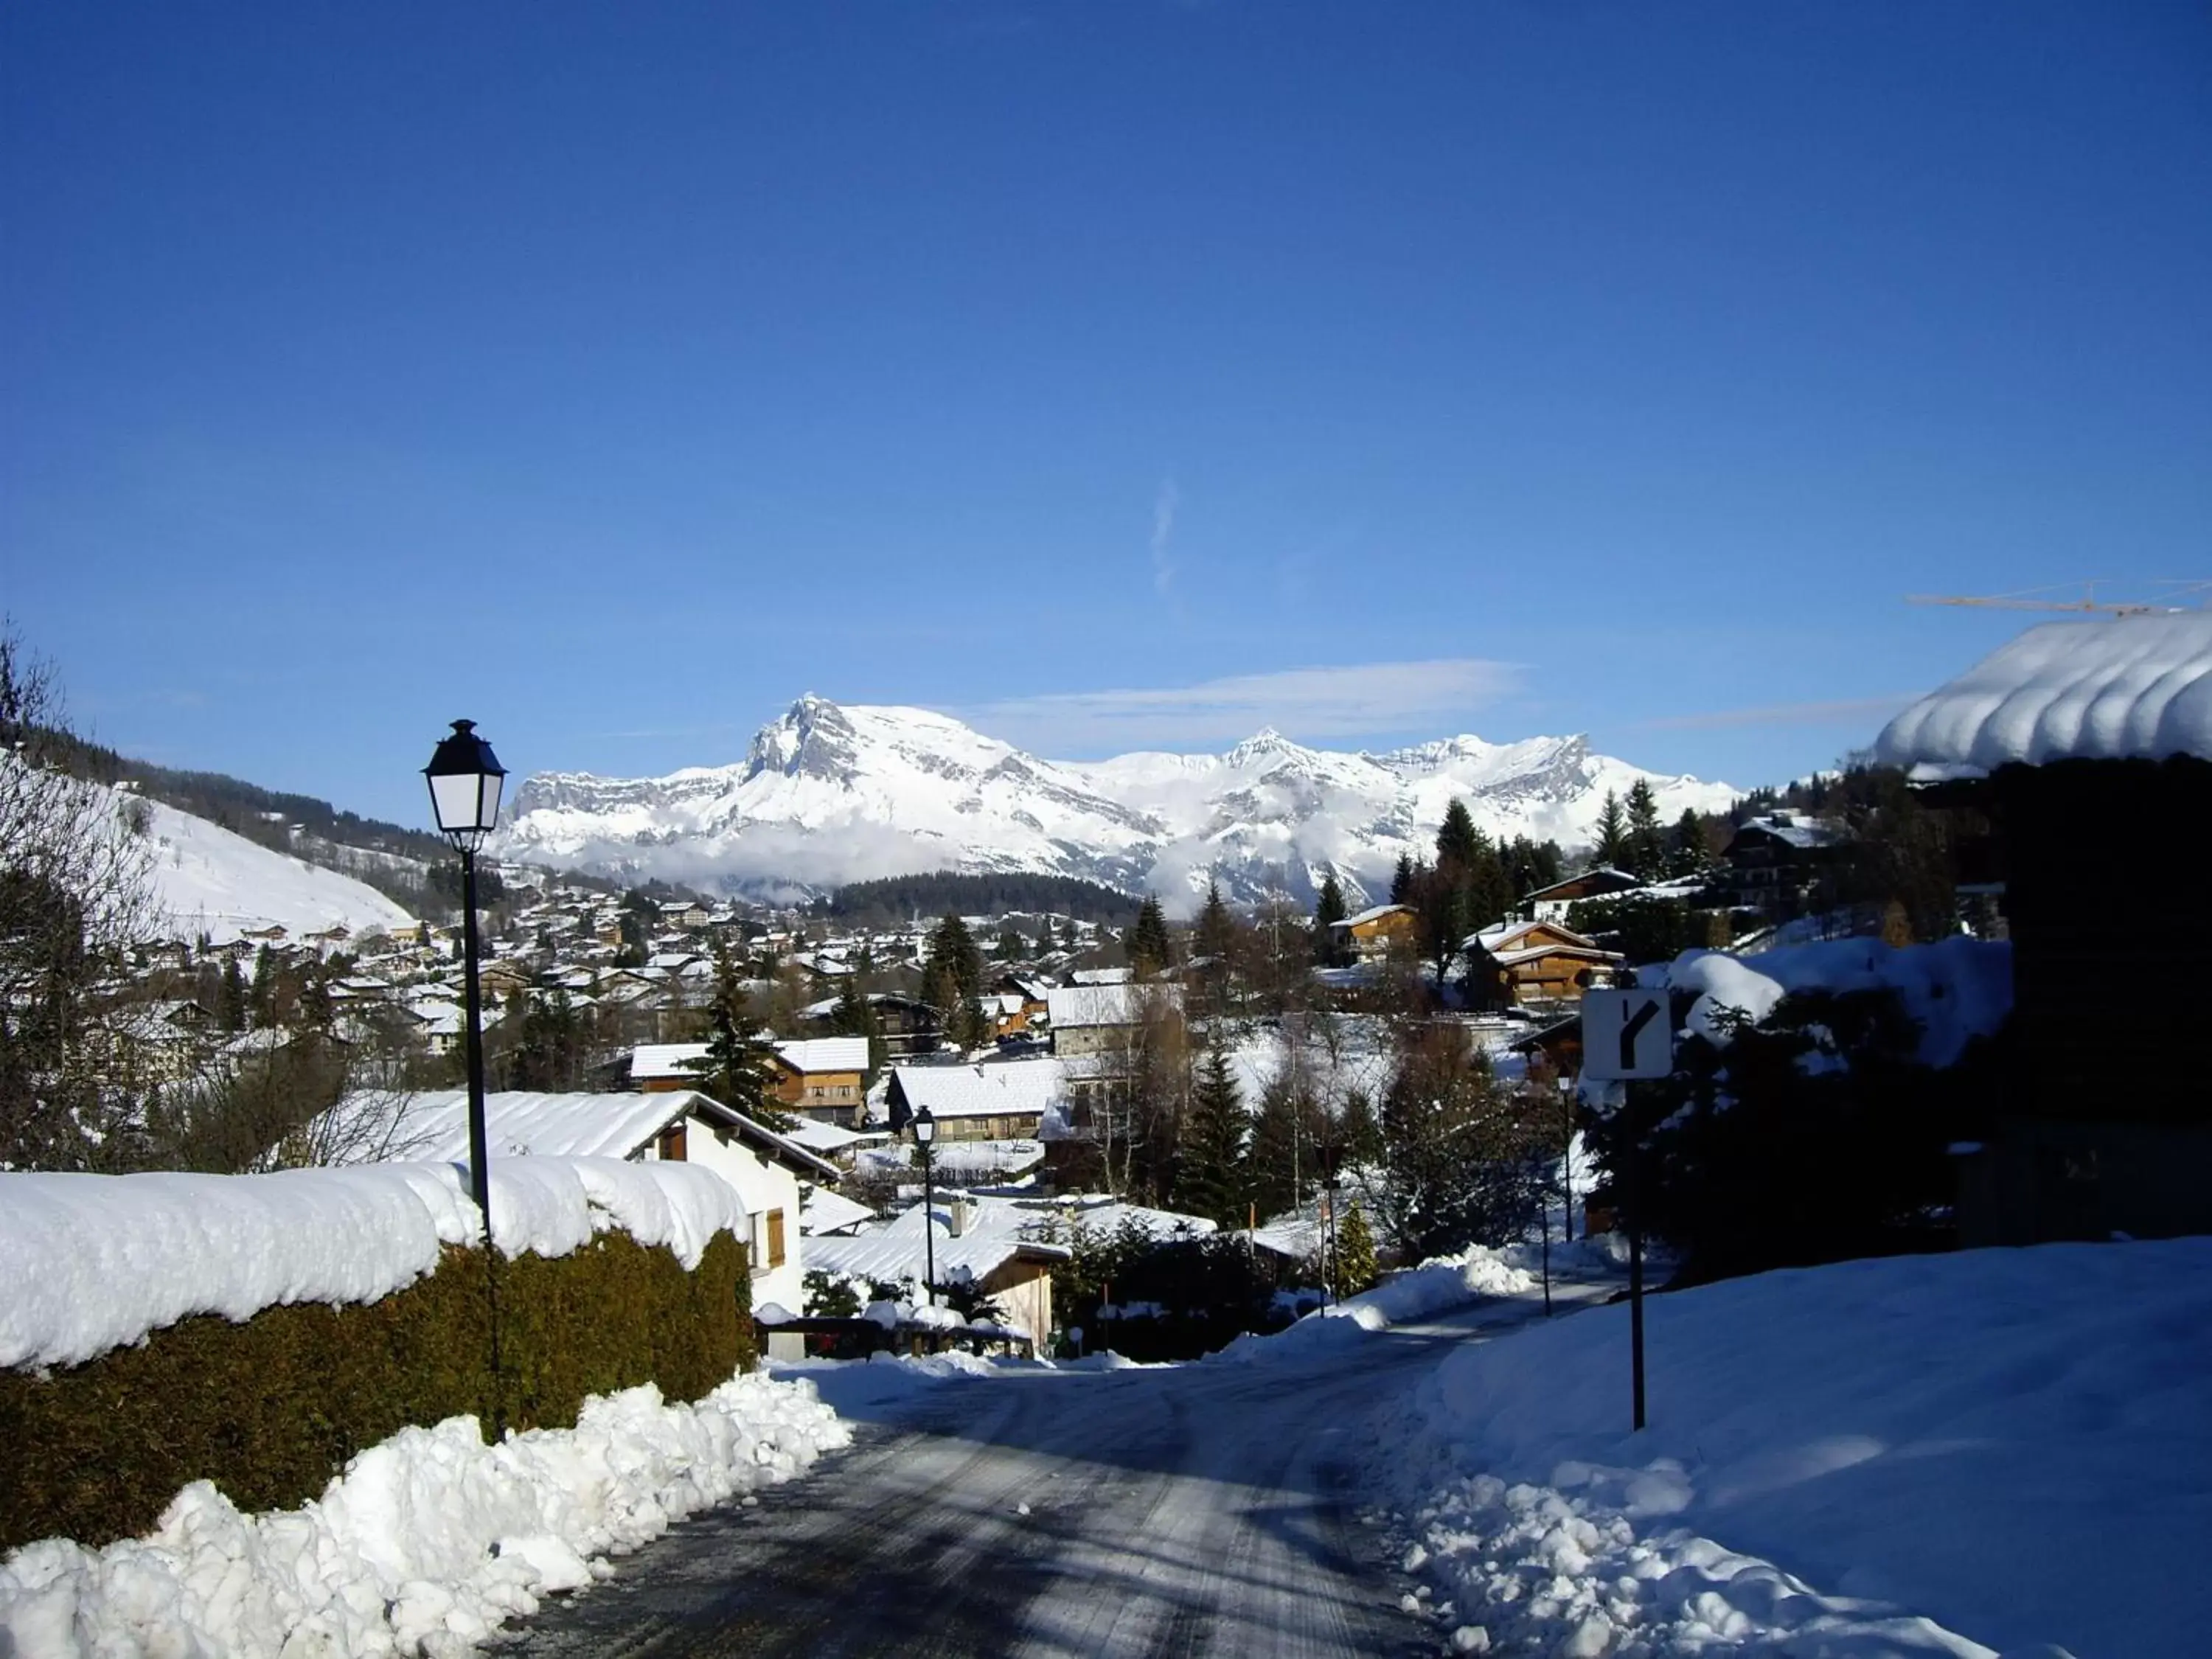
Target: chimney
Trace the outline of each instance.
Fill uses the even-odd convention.
[[[949,1200],[947,1210],[947,1230],[950,1237],[957,1238],[965,1235],[975,1218],[976,1207],[972,1200],[963,1196],[955,1196]]]

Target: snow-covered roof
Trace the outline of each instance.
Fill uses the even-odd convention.
[[[1022,1255],[1042,1264],[1069,1259],[1073,1252],[1066,1246],[1045,1243],[1030,1236],[1042,1221],[1037,1213],[1004,1200],[984,1197],[967,1198],[969,1220],[959,1237],[950,1232],[950,1197],[934,1204],[932,1253],[939,1282],[963,1269],[981,1280],[1008,1261]],[[887,1279],[921,1276],[924,1264],[924,1211],[918,1204],[882,1226],[854,1237],[810,1238],[807,1252],[809,1267],[854,1277]]]
[[[665,1044],[641,1044],[633,1051],[629,1073],[632,1079],[698,1076],[700,1065],[706,1059],[709,1045],[702,1042]]]
[[[1061,1093],[1064,1082],[1062,1062],[1051,1057],[1040,1057],[1025,1060],[955,1066],[900,1066],[893,1068],[894,1083],[912,1112],[927,1108],[936,1118],[1042,1114]]]
[[[841,1036],[809,1039],[777,1041],[774,1046],[779,1057],[795,1070],[806,1074],[866,1071],[869,1055],[868,1039],[859,1036]]]
[[[629,1158],[651,1143],[662,1129],[691,1114],[738,1131],[749,1143],[809,1178],[836,1182],[842,1176],[836,1167],[786,1138],[696,1091],[679,1090],[643,1093],[549,1093],[495,1091],[484,1097],[488,1151],[494,1159],[521,1156]],[[436,1162],[465,1162],[470,1152],[467,1091],[422,1091],[402,1097],[392,1150],[396,1156]],[[374,1103],[370,1097],[353,1097],[353,1103]]]
[[[1736,832],[1753,831],[1767,835],[1794,847],[1808,850],[1832,845],[1844,838],[1843,830],[1834,823],[1790,811],[1778,811],[1747,818]]]
[[[848,1129],[828,1122],[802,1118],[787,1133],[787,1138],[812,1152],[829,1157],[860,1144],[878,1142],[884,1138],[882,1133],[868,1133]]]
[[[1075,1027],[1134,1025],[1143,1020],[1150,1000],[1156,999],[1164,1006],[1180,1007],[1180,988],[1173,986],[1143,986],[1125,982],[1121,984],[1054,988],[1048,994],[1048,1019],[1055,1030]]]
[[[1101,986],[1127,984],[1132,981],[1134,976],[1132,969],[1127,967],[1077,969],[1069,975],[1070,983],[1076,986]]]
[[[802,1235],[813,1237],[840,1232],[876,1219],[876,1212],[866,1206],[835,1192],[817,1189],[803,1198],[799,1226]]]
[[[1972,776],[2013,762],[2037,764],[2069,758],[2166,758],[2181,754],[2212,760],[2212,611],[2045,625],[2029,630],[1896,716],[1878,737],[1873,751],[1877,763],[1906,768],[1924,777]]]
[[[1604,884],[1616,890],[1640,885],[1639,878],[1611,866],[1596,866],[1529,892],[1522,902],[1527,902],[1542,899],[1567,889],[1593,884]]]
[[[1351,916],[1334,925],[1350,928],[1370,923],[1395,914],[1412,914],[1410,907],[1395,903],[1386,903],[1373,907]]]

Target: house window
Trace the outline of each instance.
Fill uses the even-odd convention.
[[[658,1143],[658,1157],[664,1161],[687,1161],[687,1137],[685,1122],[679,1121],[666,1127],[661,1131]]]
[[[785,1212],[780,1208],[768,1211],[764,1218],[765,1245],[765,1267],[772,1270],[783,1265],[786,1258],[785,1230]]]

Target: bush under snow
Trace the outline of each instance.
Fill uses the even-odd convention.
[[[478,1243],[482,1223],[460,1165],[401,1164],[248,1176],[0,1173],[0,1368],[76,1364],[197,1313],[242,1322],[268,1306],[301,1302],[374,1303],[435,1269],[444,1246]],[[566,1256],[603,1231],[621,1228],[645,1245],[664,1244],[693,1269],[717,1230],[747,1239],[750,1222],[736,1188],[706,1169],[681,1163],[630,1163],[608,1158],[528,1158],[495,1160],[490,1181],[494,1242],[504,1255]]]

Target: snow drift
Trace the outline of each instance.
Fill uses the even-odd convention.
[[[630,1553],[685,1516],[801,1473],[823,1451],[849,1443],[849,1433],[808,1383],[739,1376],[691,1405],[667,1405],[652,1384],[586,1401],[575,1429],[524,1431],[488,1447],[471,1417],[404,1431],[356,1457],[319,1498],[289,1512],[244,1516],[210,1482],[196,1482],[181,1491],[152,1534],[92,1552],[64,1539],[29,1545],[0,1564],[0,1650],[43,1659],[97,1655],[101,1659],[298,1659],[299,1655],[466,1655],[507,1619],[535,1612],[543,1596],[611,1577],[606,1554]]]
[[[2212,1372],[2212,1238],[2148,1243],[2067,1245],[1863,1261],[1729,1281],[1653,1298],[1647,1306],[1650,1428],[1629,1431],[1628,1309],[1603,1307],[1455,1354],[1427,1384],[1406,1433],[1419,1445],[1407,1471],[1417,1496],[1407,1569],[1430,1573],[1468,1628],[1512,1651],[1765,1651],[1846,1656],[2007,1653],[2178,1654],[2203,1645],[2195,1583],[2212,1523],[2212,1429],[2202,1409],[2203,1378]]]

